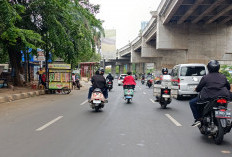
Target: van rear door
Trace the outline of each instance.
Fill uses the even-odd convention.
[[[187,91],[194,91],[195,87],[196,88],[200,81],[203,76],[206,75],[206,67],[204,66],[198,66],[192,65],[194,66],[181,66],[179,75],[180,83],[180,90]]]

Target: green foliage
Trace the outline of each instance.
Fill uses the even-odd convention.
[[[105,74],[109,74],[111,72],[111,68],[106,68],[105,70]]]
[[[3,51],[5,50],[1,48],[1,45],[0,47],[0,57],[1,55],[0,60],[0,64],[3,64],[8,62],[9,61],[9,57],[7,52]]]
[[[223,65],[220,70],[221,73],[225,75],[230,84],[232,84],[232,79],[231,74],[227,71],[231,69],[232,69],[232,66],[224,65]]]
[[[101,58],[101,55],[98,53],[93,53],[93,55],[89,61],[90,62],[100,62]]]
[[[99,12],[99,5],[90,4],[88,0],[76,0],[72,1],[68,0],[35,0],[31,1],[13,0],[0,0],[0,53],[4,55],[4,61],[9,55],[10,62],[17,62],[15,66],[21,62],[21,56],[18,54],[20,50],[24,50],[27,48],[32,48],[34,53],[37,48],[43,48],[47,55],[51,51],[53,58],[58,57],[64,59],[66,63],[70,63],[74,66],[78,65],[78,63],[82,61],[99,60],[99,56],[95,54],[95,47],[99,47],[99,41],[104,31],[102,27],[102,21],[96,19],[94,15]],[[9,52],[4,54],[3,52]],[[17,57],[13,59],[16,55]]]

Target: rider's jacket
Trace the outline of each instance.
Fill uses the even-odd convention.
[[[136,85],[136,83],[134,79],[131,75],[127,76],[126,76],[123,81],[123,86],[126,85]]]
[[[108,79],[110,81],[114,80],[113,76],[111,75],[109,75],[105,78]]]
[[[92,78],[91,82],[92,82],[94,90],[96,88],[104,89],[106,86],[106,80],[103,75],[94,75]]]
[[[202,77],[202,78],[196,89],[197,92],[200,92],[199,97],[202,100],[208,100],[213,98],[217,98],[219,96],[226,96],[229,100],[230,96],[230,86],[229,82],[228,82],[226,77],[222,74],[217,72],[218,73],[210,73]]]

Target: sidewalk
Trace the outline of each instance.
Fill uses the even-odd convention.
[[[45,94],[45,90],[38,90],[32,89],[28,87],[14,87],[13,89],[11,88],[0,88],[0,103],[9,102],[21,99],[28,98],[36,96],[43,95]],[[82,88],[81,86],[80,90],[88,90],[91,84],[92,83],[88,82],[81,81]]]

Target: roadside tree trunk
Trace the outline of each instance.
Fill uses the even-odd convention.
[[[22,56],[19,50],[18,50],[13,46],[9,46],[8,49],[9,56],[11,67],[12,65],[12,70],[14,73],[15,74],[11,74],[12,79],[14,87],[15,86],[22,86],[23,84],[23,83],[20,78],[20,75],[19,75],[22,68],[21,65],[21,60]]]

